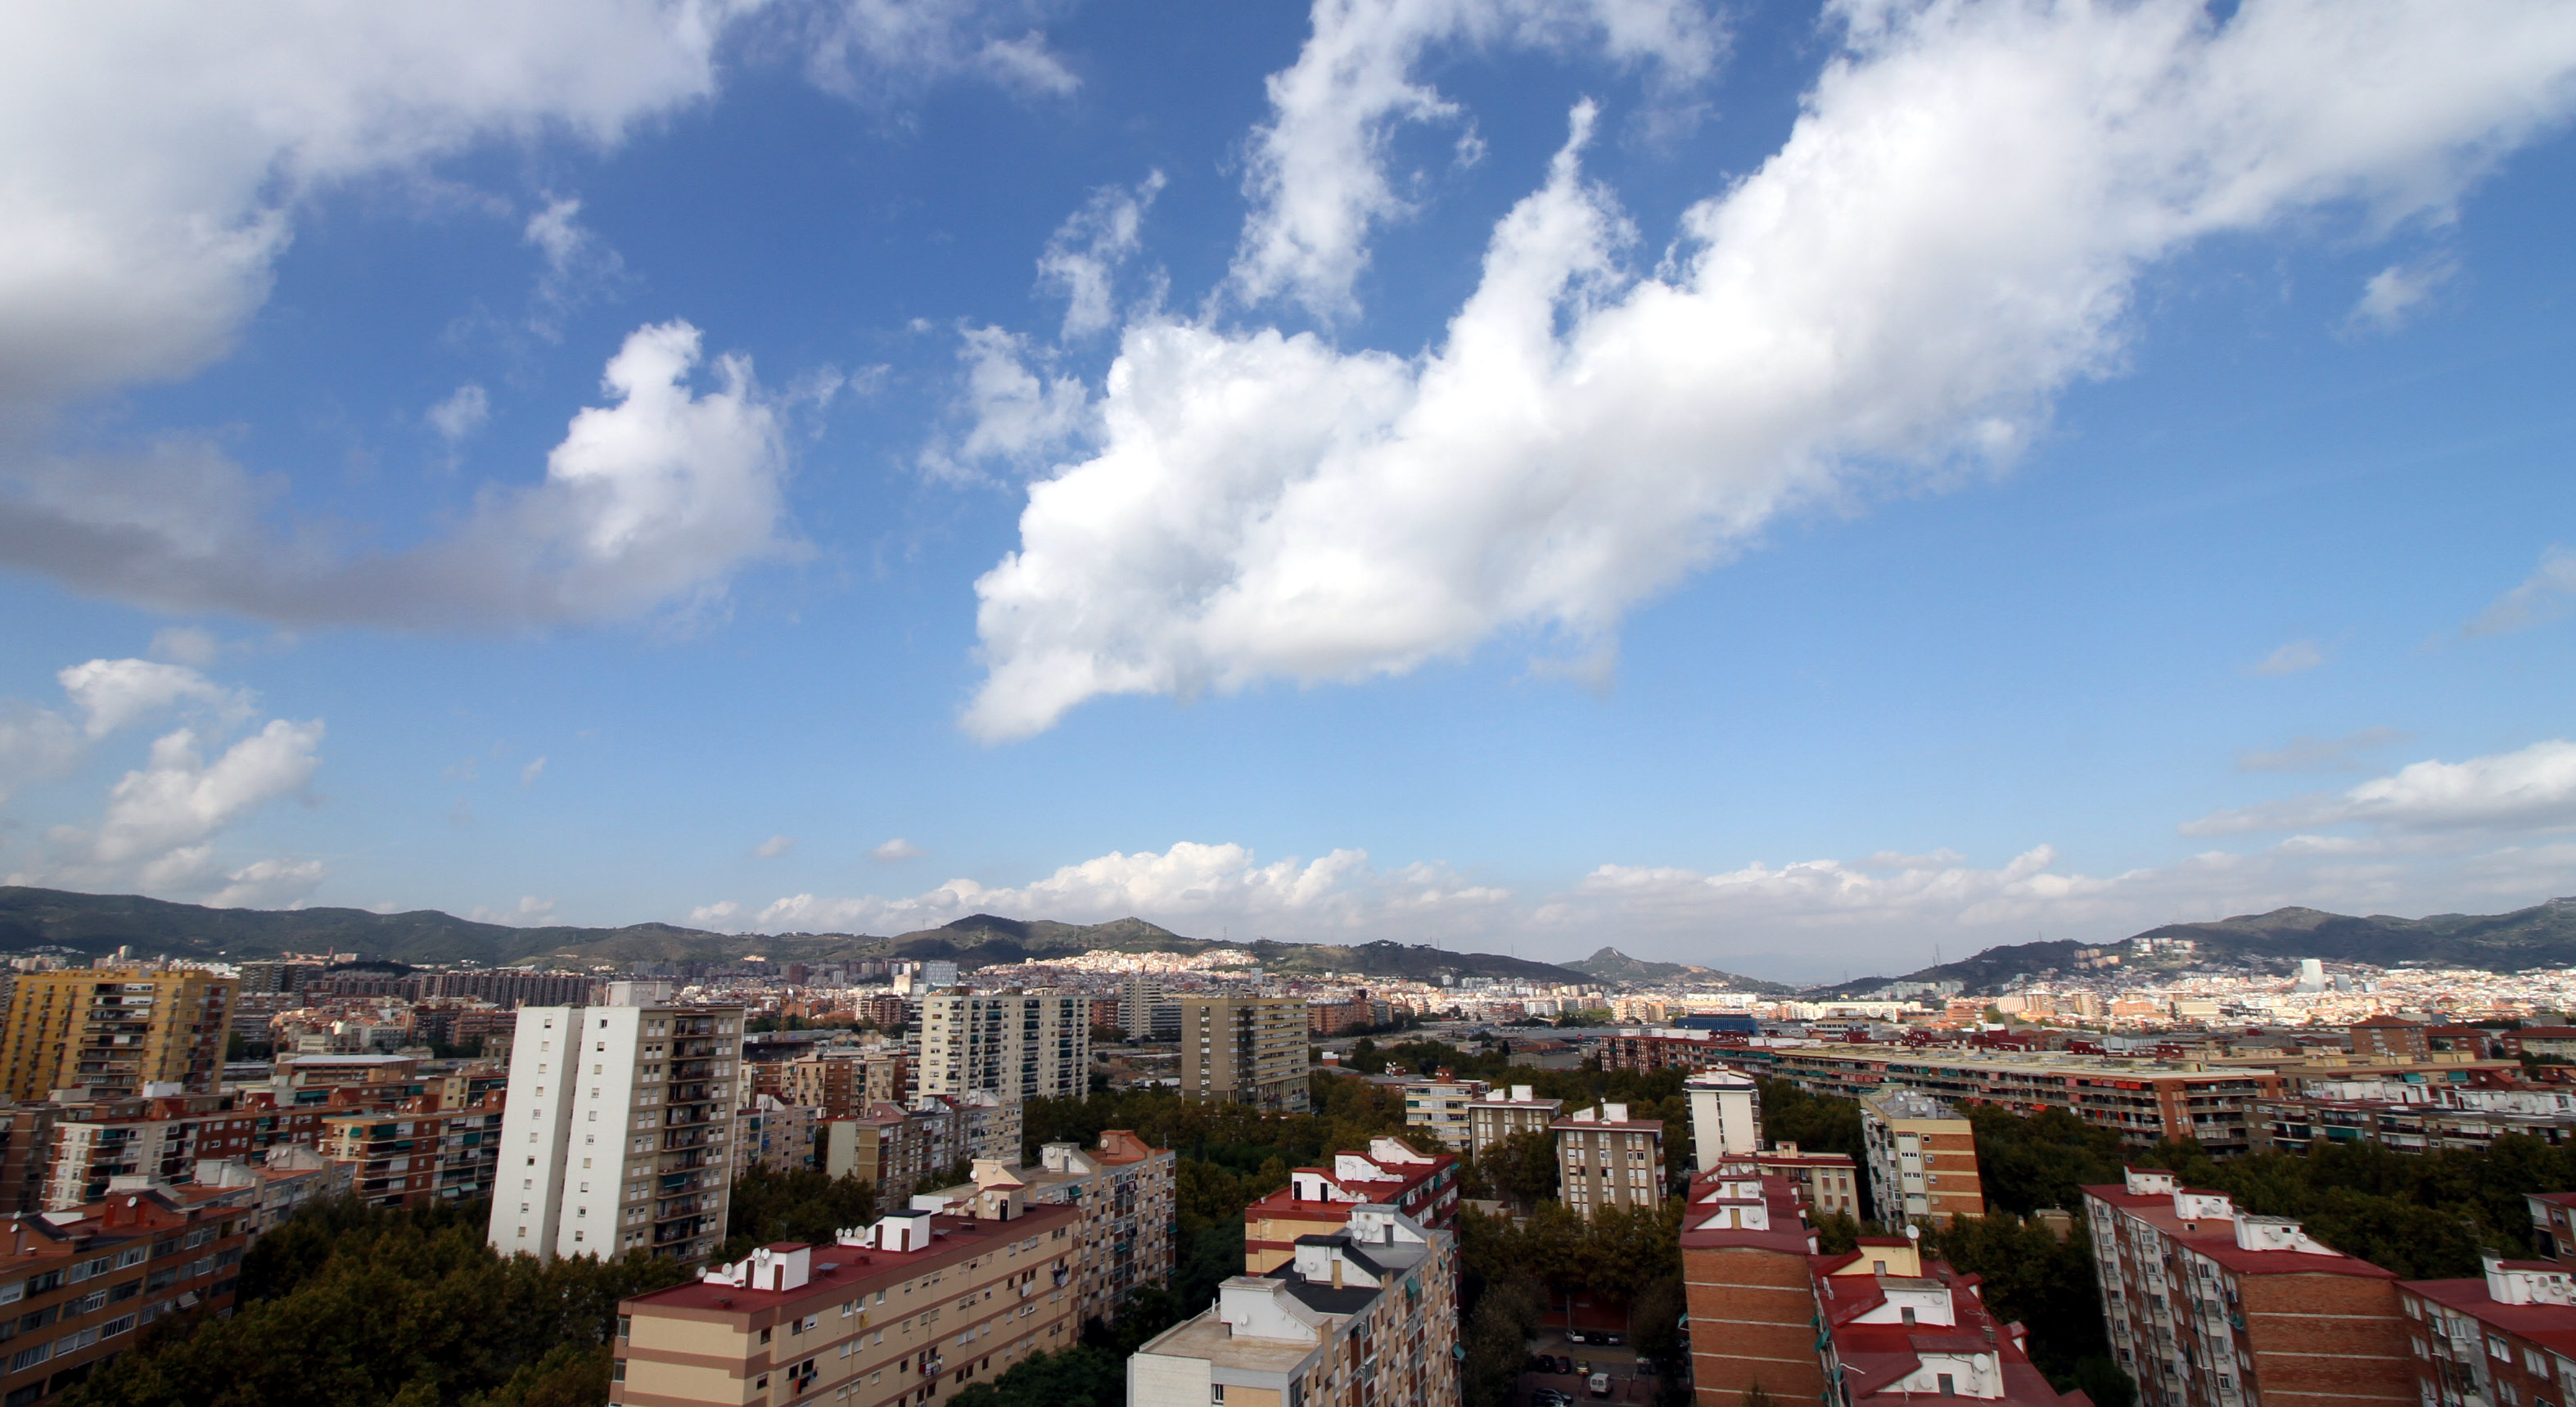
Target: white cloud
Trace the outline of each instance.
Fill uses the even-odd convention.
[[[521,896],[514,908],[501,911],[479,905],[468,915],[473,921],[526,927],[547,925],[553,922],[557,903],[554,897]]]
[[[2394,331],[2411,318],[2441,286],[2457,274],[2457,263],[2444,255],[2387,267],[2366,281],[2364,290],[2348,317],[2347,325],[2355,330]]]
[[[1139,249],[1142,220],[1166,182],[1162,172],[1154,171],[1135,187],[1107,186],[1095,191],[1083,208],[1068,218],[1050,238],[1038,262],[1041,286],[1068,300],[1062,335],[1067,342],[1106,330],[1113,324],[1115,277],[1118,268]]]
[[[451,447],[477,432],[488,422],[489,400],[483,386],[467,382],[429,409],[425,419]]]
[[[2491,604],[2463,628],[2463,634],[2472,637],[2513,632],[2563,615],[2576,595],[2576,552],[2555,544],[2546,550],[2534,574]]]
[[[2576,825],[2576,743],[2552,739],[2512,752],[2471,758],[2461,762],[2421,761],[2339,793],[2298,798],[2214,813],[2181,827],[2185,834],[2206,835],[2315,828],[2359,823],[2390,831],[2541,830]]]
[[[1722,49],[1722,35],[1707,8],[1696,0],[1318,0],[1312,11],[1312,31],[1295,63],[1267,81],[1272,118],[1252,135],[1244,189],[1254,204],[1231,273],[1232,289],[1249,304],[1285,295],[1325,318],[1356,312],[1353,286],[1367,262],[1367,238],[1374,225],[1408,211],[1386,170],[1389,140],[1398,124],[1459,120],[1457,108],[1413,74],[1429,50],[1449,45],[1564,49],[1590,43],[1623,62],[1658,64],[1667,83],[1695,81],[1709,73]],[[1471,133],[1459,145],[1462,160],[1469,160]]]
[[[222,642],[209,631],[199,627],[183,626],[167,626],[155,631],[148,647],[148,653],[160,658],[201,669],[210,666],[220,658],[223,650]]]
[[[776,834],[754,847],[754,856],[761,858],[776,858],[784,856],[796,846],[795,838],[782,834]]]
[[[225,886],[201,901],[210,907],[276,908],[297,906],[318,887],[327,870],[321,861],[262,860],[228,874]]]
[[[547,757],[541,755],[524,766],[520,773],[520,780],[523,787],[533,786],[543,773],[548,761]]]
[[[896,837],[870,850],[870,856],[882,862],[893,863],[920,857],[928,852],[903,837]]]
[[[981,477],[983,465],[995,463],[1023,471],[1038,469],[1090,433],[1094,417],[1087,391],[1076,377],[1033,370],[1026,359],[1030,349],[1025,338],[995,327],[967,327],[961,333],[960,358],[966,368],[963,399],[957,410],[970,423],[962,439],[934,441],[923,453],[921,464],[932,475],[955,482],[972,482]]]
[[[137,459],[55,463],[43,474],[21,475],[22,495],[0,495],[0,557],[50,572],[80,587],[148,605],[187,610],[218,608],[290,621],[424,627],[634,618],[661,606],[719,595],[733,571],[789,549],[782,538],[784,450],[777,412],[758,391],[748,359],[727,355],[714,361],[716,388],[699,394],[689,383],[702,358],[700,332],[685,321],[639,327],[607,363],[602,385],[613,403],[575,414],[539,485],[484,493],[474,513],[445,538],[384,556],[343,554],[318,527],[281,536],[261,520],[267,488],[207,446],[173,441]]]
[[[41,869],[11,878],[10,883],[38,883],[85,889],[190,895],[219,890],[225,877],[211,842],[221,832],[268,802],[304,793],[320,763],[315,750],[324,734],[320,720],[298,724],[281,718],[226,748],[210,762],[203,757],[206,738],[193,728],[181,728],[154,741],[146,767],[127,772],[110,790],[104,813],[94,829],[58,825],[46,836],[50,857]],[[233,883],[272,883],[282,871],[269,872],[267,880],[242,878],[234,874]]]
[[[1058,6],[1038,0],[842,0],[821,8],[821,20],[808,36],[808,75],[822,88],[852,97],[914,92],[936,80],[962,75],[978,77],[1029,97],[1062,97],[1079,89],[1079,79],[1050,47],[1035,23]]]
[[[2329,740],[2300,735],[2278,749],[2245,752],[2239,755],[2236,766],[2243,771],[2355,771],[2362,765],[2356,754],[2408,741],[2412,735],[2384,726],[2376,726]]]
[[[1153,318],[1128,328],[1096,404],[1097,452],[1030,490],[1018,549],[979,582],[979,632],[990,673],[964,722],[990,740],[1029,735],[1097,694],[1229,691],[1266,678],[1345,680],[1402,672],[1509,631],[1600,638],[1634,605],[1749,542],[1780,513],[2010,461],[2065,384],[2116,368],[2124,313],[2139,271],[2213,234],[2269,230],[2296,214],[2359,209],[2377,227],[2444,212],[2470,181],[2576,101],[2576,8],[2509,0],[2354,8],[2321,0],[2250,0],[2222,23],[2188,0],[2119,5],[1846,4],[1833,8],[1844,35],[1784,147],[1757,171],[1689,210],[1673,254],[1655,276],[1629,277],[1619,259],[1632,234],[1608,193],[1582,182],[1571,151],[1494,232],[1480,286],[1434,350],[1412,360],[1257,328],[1236,333]],[[1337,235],[1286,242],[1289,251],[1351,243]]]
[[[742,907],[733,901],[720,901],[691,910],[688,921],[691,925],[703,928],[717,927],[729,923]]]
[[[180,665],[130,658],[93,660],[58,671],[57,681],[85,717],[84,732],[94,740],[187,702],[206,706],[223,718],[236,721],[247,716],[257,703],[249,692],[218,685],[194,669]]]
[[[2315,641],[2302,639],[2283,644],[2249,669],[2252,674],[2263,676],[2280,676],[2303,672],[2316,668],[2324,662],[2326,656]]]
[[[74,768],[85,749],[80,731],[58,713],[13,700],[0,700],[0,803],[28,783],[64,775]]]
[[[549,340],[560,340],[562,320],[594,293],[613,287],[623,273],[622,258],[578,219],[582,202],[573,197],[553,197],[525,223],[523,240],[541,251],[547,261],[536,288],[537,313],[531,320],[531,329]]]

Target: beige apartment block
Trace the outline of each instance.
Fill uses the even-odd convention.
[[[1890,1225],[1925,1220],[1945,1226],[1956,1216],[1983,1216],[1984,1204],[1973,1126],[1947,1103],[1915,1091],[1892,1088],[1861,1099],[1864,1150],[1876,1218]]]
[[[1603,1208],[1653,1206],[1663,1201],[1665,1176],[1662,1120],[1631,1120],[1626,1103],[1605,1103],[1575,1113],[1550,1125],[1556,1135],[1560,1180],[1559,1200],[1587,1220]]]
[[[921,1057],[914,1082],[921,1094],[956,1095],[982,1090],[1010,1103],[1032,1098],[1079,1098],[1088,1092],[1090,1053],[1090,998],[1077,993],[1009,992],[986,994],[946,991],[922,998]]]
[[[1480,1155],[1508,1138],[1528,1132],[1548,1130],[1560,1116],[1563,1100],[1535,1098],[1533,1086],[1513,1085],[1503,1094],[1488,1093],[1486,1097],[1469,1102],[1471,1150]]]
[[[1182,999],[1179,1079],[1182,1096],[1253,1105],[1266,1110],[1303,1113],[1309,1109],[1307,1022],[1305,1001],[1295,998],[1192,997]]]
[[[1168,1284],[1176,1263],[1172,1233],[1176,1162],[1173,1150],[1153,1148],[1130,1130],[1105,1130],[1095,1151],[1069,1142],[1046,1143],[1034,1168],[982,1157],[974,1163],[974,1181],[931,1194],[942,1206],[916,1198],[916,1209],[944,1210],[995,1220],[1016,1218],[1033,1206],[1070,1205],[1082,1212],[1076,1240],[1076,1324],[1113,1320],[1137,1289]]]
[[[199,970],[112,968],[19,973],[0,1034],[0,1080],[10,1101],[42,1102],[56,1089],[87,1087],[95,1098],[134,1097],[151,1085],[168,1085],[190,1094],[214,1094],[220,1077],[238,981]]]
[[[681,1284],[622,1301],[607,1401],[627,1407],[744,1407],[827,1402],[836,1407],[921,1407],[950,1399],[972,1383],[991,1380],[1033,1354],[1066,1349],[1078,1339],[1073,1289],[1079,1209],[1069,1206],[1032,1206],[1005,1221],[911,1211],[890,1214],[871,1226],[842,1231],[831,1244],[778,1244]]]

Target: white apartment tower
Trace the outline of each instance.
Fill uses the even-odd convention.
[[[956,1095],[985,1090],[1008,1102],[1033,1098],[1080,1097],[1089,1091],[1090,997],[1056,992],[976,994],[941,991],[923,998],[920,1063],[915,1086],[923,1094]]]
[[[489,1242],[502,1254],[617,1256],[638,1248],[687,1262],[705,1259],[724,1238],[730,1178],[729,1137],[740,1084],[742,1010],[735,1007],[653,1004],[640,1006],[520,1007],[514,1028],[509,1087],[489,1231]]]
[[[1695,1167],[1702,1172],[1712,1171],[1724,1159],[1751,1155],[1760,1151],[1757,1085],[1753,1077],[1731,1069],[1717,1068],[1696,1072],[1683,1081],[1691,1115]]]

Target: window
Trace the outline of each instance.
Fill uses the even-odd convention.
[[[1937,1374],[1938,1394],[1947,1397],[1956,1395],[1956,1388],[1953,1374]]]

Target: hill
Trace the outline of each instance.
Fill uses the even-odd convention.
[[[2531,968],[2576,966],[2576,898],[2558,898],[2536,906],[2499,915],[2444,914],[2412,919],[2385,915],[2351,916],[2295,907],[2207,922],[2167,924],[2136,935],[2130,940],[2189,939],[2192,951],[2126,957],[2125,967],[2155,970],[2255,962],[2278,967],[2306,958],[2389,967],[2405,964],[2509,972]],[[1881,988],[1891,982],[1961,981],[1966,995],[1993,993],[2016,978],[2070,967],[2080,947],[2121,945],[2053,941],[1988,948],[1966,959],[1925,968],[1898,978],[1868,977],[1819,990],[1848,996]]]
[[[577,964],[655,962],[725,963],[756,955],[778,962],[819,962],[861,958],[950,959],[969,969],[1096,950],[1196,953],[1227,945],[1180,935],[1135,917],[1089,925],[975,914],[941,926],[888,937],[841,933],[726,934],[655,923],[609,928],[566,926],[522,928],[463,919],[431,909],[391,915],[341,907],[278,911],[210,908],[128,895],[95,895],[19,886],[0,887],[0,952],[54,946],[95,958],[131,943],[140,953],[239,961],[292,953],[355,952],[411,964],[555,962]],[[1512,957],[1385,942],[1349,946],[1262,941],[1243,945],[1267,969],[1296,973],[1348,972],[1436,981],[1442,974],[1571,983],[1587,980],[1584,973]]]
[[[1614,947],[1604,946],[1588,958],[1563,965],[1605,982],[1631,984],[1688,983],[1714,990],[1785,994],[1797,990],[1791,986],[1697,965],[1634,959]]]

